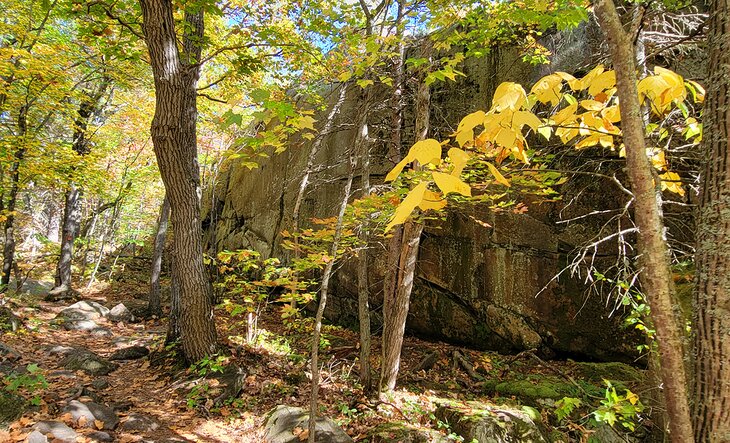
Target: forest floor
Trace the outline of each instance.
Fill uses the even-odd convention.
[[[0,334],[0,387],[38,402],[0,433],[0,441],[26,441],[39,423],[58,422],[65,424],[64,432],[72,432],[70,441],[166,442],[181,441],[220,442],[264,442],[262,428],[266,413],[279,404],[307,407],[309,400],[308,351],[312,321],[306,318],[285,326],[273,307],[259,318],[257,344],[244,344],[240,336],[245,335],[242,319],[231,318],[221,307],[218,324],[219,337],[228,351],[192,368],[180,367],[170,355],[175,351],[164,347],[166,320],[151,319],[134,322],[97,320],[103,335],[80,330],[65,330],[53,319],[74,301],[45,302],[40,291],[22,296],[6,297],[6,303],[24,322],[19,331]],[[567,361],[547,362],[530,352],[511,357],[409,338],[405,339],[398,390],[384,401],[366,397],[357,380],[357,333],[347,329],[326,325],[323,336],[320,412],[338,423],[355,441],[372,441],[373,430],[390,422],[400,422],[441,433],[449,441],[463,441],[433,416],[437,399],[477,400],[491,404],[507,404],[537,413],[552,435],[564,436],[564,441],[581,441],[591,434],[585,410],[572,419],[555,420],[555,401],[565,396],[584,398],[584,404],[603,398],[602,378],[627,379],[634,390],[640,389],[634,368],[624,365],[608,367],[621,375],[614,378],[593,366]],[[105,359],[128,346],[142,346],[153,351],[148,357],[116,361],[119,367],[105,375],[91,375],[81,370],[68,370],[58,346],[88,350]],[[143,306],[148,286],[139,278],[94,285],[80,292],[79,299],[95,301],[109,308],[121,302],[130,307]],[[120,424],[110,426],[102,420],[80,418],[69,410],[70,405],[80,402],[107,405]],[[232,394],[226,390],[233,372],[240,379]],[[380,351],[376,335],[372,355],[376,366]]]

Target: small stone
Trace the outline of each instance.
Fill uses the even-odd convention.
[[[100,337],[110,337],[114,334],[109,329],[101,327],[97,327],[90,330],[90,334],[93,336]]]
[[[161,425],[154,419],[145,415],[135,413],[131,413],[124,422],[121,423],[120,428],[126,432],[151,432],[157,430]]]
[[[298,436],[293,434],[293,430],[298,427],[303,429],[307,427],[307,423],[309,418],[308,411],[302,408],[283,405],[279,405],[268,414],[264,424],[265,435],[264,436],[264,442],[269,443],[297,443],[300,441]],[[316,435],[318,443],[351,443],[354,441],[332,420],[323,417],[316,420]]]
[[[108,379],[105,377],[95,378],[91,383],[91,385],[94,389],[98,390],[102,390],[107,389],[110,385]]]
[[[48,438],[37,430],[35,430],[29,434],[26,439],[26,443],[48,443]]]
[[[132,360],[142,358],[149,354],[149,349],[143,346],[132,346],[124,348],[115,351],[109,358],[109,360]]]
[[[109,434],[105,432],[99,431],[90,432],[87,436],[93,440],[95,441],[102,442],[110,442],[114,441],[114,438]]]
[[[118,368],[118,365],[107,360],[90,351],[82,348],[78,348],[65,356],[61,363],[61,365],[67,369],[75,371],[80,369],[90,375],[99,376],[106,375]]]
[[[48,437],[49,434],[52,434],[54,438],[63,442],[75,442],[78,435],[74,430],[62,422],[56,421],[40,421],[34,426],[35,430]]]
[[[94,320],[73,320],[67,319],[61,323],[64,329],[71,331],[75,330],[84,331],[92,331],[100,327],[98,325]]]
[[[121,303],[114,306],[110,311],[108,315],[108,319],[112,321],[119,322],[132,322],[136,319],[132,313],[124,304]]]
[[[73,399],[63,411],[70,413],[76,422],[83,417],[86,421],[83,426],[91,428],[95,427],[95,420],[103,422],[103,430],[113,430],[119,422],[119,419],[114,411],[109,407],[92,402],[81,402]]]

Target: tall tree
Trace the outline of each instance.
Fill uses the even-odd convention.
[[[202,231],[200,208],[200,174],[197,156],[197,93],[196,88],[200,73],[201,53],[204,40],[204,4],[188,4],[183,12],[182,47],[178,48],[173,3],[166,0],[140,0],[143,16],[143,29],[154,77],[156,105],[151,131],[155,154],[171,207],[171,221],[176,230],[173,239],[174,255],[173,277],[179,285],[180,297],[178,325],[183,352],[188,361],[196,361],[214,352],[216,347],[216,333],[212,307],[213,292],[203,261]]]
[[[683,348],[679,317],[674,309],[676,304],[661,204],[662,199],[660,183],[646,154],[644,126],[637,86],[635,55],[632,37],[624,29],[612,0],[600,0],[595,3],[596,15],[606,37],[616,73],[617,90],[621,105],[620,110],[628,173],[635,200],[635,221],[639,230],[638,245],[642,265],[641,284],[651,308],[651,318],[655,327],[661,366],[661,376],[664,386],[663,390],[668,410],[671,442],[684,443],[694,441],[687,394],[687,382],[683,358]]]
[[[381,392],[392,391],[395,387],[400,365],[400,358],[411,294],[415,277],[416,265],[423,226],[422,222],[408,221],[402,228],[398,227],[389,242],[386,273],[384,285],[382,351],[382,362],[379,388]],[[425,75],[421,75],[418,82],[415,103],[415,141],[425,140],[429,129],[430,103],[430,87],[425,81]],[[430,58],[430,42],[427,38],[423,44],[424,48],[422,56]],[[431,67],[428,62],[425,67]]]
[[[726,0],[711,0],[710,5],[710,20],[707,47],[709,51],[709,64],[704,115],[704,128],[702,189],[697,230],[696,268],[697,282],[694,304],[695,358],[694,409],[693,413],[695,438],[697,442],[730,442],[730,272],[730,165],[730,3]]]
[[[72,182],[65,195],[62,226],[61,249],[56,271],[55,286],[50,292],[55,296],[63,296],[72,291],[71,284],[72,271],[71,267],[75,240],[79,233],[81,218],[81,204],[82,188],[77,184]],[[94,85],[85,91],[75,118],[72,145],[72,150],[79,156],[85,156],[91,151],[90,142],[87,132],[88,125],[93,116],[99,112],[102,105],[102,99],[110,86],[111,80],[103,75],[98,85]]]

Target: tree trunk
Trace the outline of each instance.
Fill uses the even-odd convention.
[[[360,342],[360,368],[359,377],[363,390],[367,393],[371,391],[372,387],[370,363],[371,333],[369,299],[370,295],[368,273],[368,261],[369,223],[367,219],[362,222],[359,238],[362,244],[357,259],[358,302],[358,311]],[[359,120],[354,148],[360,153],[361,161],[361,182],[363,198],[369,197],[370,191],[370,156],[368,119],[370,115],[372,103],[372,96],[370,90],[366,90],[361,108],[359,112]]]
[[[79,233],[81,218],[81,202],[82,190],[73,182],[66,193],[62,224],[61,250],[56,270],[55,285],[52,294],[62,295],[70,293],[72,289],[72,265],[74,246],[75,241]],[[85,99],[80,104],[74,124],[74,130],[72,148],[77,155],[85,157],[91,150],[89,140],[86,134],[89,122],[93,115],[99,111],[100,103],[110,84],[110,78],[103,77],[98,87],[92,91],[87,91]]]
[[[16,138],[20,145],[16,148],[14,159],[10,169],[10,189],[8,195],[8,202],[4,208],[6,212],[6,219],[4,225],[4,238],[2,274],[0,277],[0,290],[6,288],[9,283],[13,267],[15,252],[15,215],[20,179],[20,168],[26,151],[24,137],[27,132],[27,106],[21,106],[18,116],[18,130]]]
[[[166,236],[168,227],[168,223],[170,212],[170,205],[169,200],[166,196],[161,207],[159,221],[155,238],[153,255],[151,268],[150,285],[150,290],[148,302],[148,311],[149,315],[157,316],[158,318],[162,316],[162,311],[160,297],[160,277]]]
[[[395,387],[400,364],[400,357],[412,289],[415,276],[415,270],[423,224],[409,221],[402,228],[395,231],[389,243],[388,261],[384,285],[383,325],[382,348],[382,364],[379,388],[381,392],[392,391]],[[425,140],[429,127],[430,89],[424,82],[420,81],[417,88],[416,101],[415,141]],[[424,52],[429,53],[427,48]]]
[[[151,131],[154,149],[161,174],[171,206],[171,221],[175,229],[174,243],[175,269],[180,291],[179,320],[179,329],[183,352],[188,361],[197,361],[216,352],[216,333],[213,314],[213,291],[203,261],[202,232],[200,209],[200,173],[197,158],[196,122],[197,118],[196,87],[200,72],[199,62],[204,38],[203,12],[201,7],[185,11],[182,42],[182,53],[178,50],[172,2],[162,0],[140,0],[143,14],[143,27],[154,76],[156,105]]]
[[[696,442],[730,442],[730,88],[730,6],[727,0],[712,0],[710,10],[710,20],[707,46],[709,50],[709,63],[704,118],[703,162],[705,166],[702,176],[702,190],[697,231],[696,267],[697,283],[694,306],[695,358],[694,427]]]
[[[642,264],[641,284],[651,309],[651,319],[655,327],[660,359],[664,394],[668,411],[671,441],[679,443],[693,442],[692,426],[690,419],[687,392],[687,381],[683,359],[683,347],[680,317],[674,308],[679,305],[675,302],[673,283],[661,206],[661,193],[659,183],[655,183],[653,167],[646,154],[641,105],[638,97],[635,60],[632,40],[624,30],[612,0],[599,0],[595,5],[595,12],[606,37],[616,73],[618,94],[621,101],[620,106],[623,141],[626,147],[626,156],[628,173],[635,199],[635,221],[639,230],[638,247]]]
[[[48,201],[46,205],[47,217],[47,221],[45,233],[46,238],[51,242],[56,243],[60,241],[59,234],[61,223],[61,214],[58,207],[51,197],[51,201]]]
[[[70,189],[66,192],[62,227],[61,250],[57,266],[55,280],[55,288],[67,292],[71,290],[71,280],[72,274],[71,269],[73,254],[74,242],[77,237],[81,215],[80,195],[81,195],[80,189],[74,185],[71,185]]]
[[[357,156],[356,150],[352,149],[350,153],[348,177],[345,186],[336,224],[334,237],[330,253],[330,259],[327,263],[323,272],[319,303],[315,318],[311,349],[311,364],[310,368],[312,376],[311,384],[310,411],[308,426],[308,443],[315,443],[316,420],[318,409],[317,405],[319,385],[319,371],[318,358],[320,335],[323,315],[327,300],[330,280],[337,257],[337,252],[342,232],[343,222],[344,217],[351,192]]]

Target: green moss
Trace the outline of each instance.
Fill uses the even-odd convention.
[[[566,396],[576,396],[577,388],[569,383],[561,381],[555,377],[545,376],[538,379],[526,379],[503,381],[496,384],[493,388],[493,393],[504,396],[514,396],[528,403],[532,400],[543,399],[560,399]]]
[[[602,384],[604,379],[612,381],[624,383],[630,385],[642,382],[644,378],[643,372],[629,365],[617,362],[599,363],[577,362],[576,366],[579,372],[579,377],[591,382]]]

